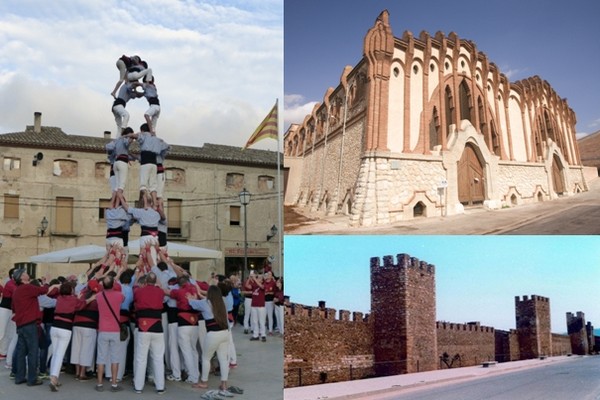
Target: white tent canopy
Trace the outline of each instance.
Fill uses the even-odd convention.
[[[30,261],[36,263],[92,263],[97,261],[105,255],[106,251],[105,247],[96,245],[85,245],[80,247],[69,248],[51,252],[45,253],[30,257]]]
[[[42,254],[30,257],[30,261],[36,263],[93,263],[101,259],[106,253],[105,247],[96,245],[83,245],[85,246],[74,247]],[[173,242],[169,242],[168,247],[168,254],[176,263],[210,259],[219,259],[223,257],[220,251]],[[139,253],[139,239],[128,242],[130,257],[128,261],[131,263],[135,262]]]
[[[168,255],[176,262],[181,262],[202,260],[211,259],[218,259],[222,258],[222,252],[215,250],[172,242],[168,242]],[[139,239],[135,240],[129,241],[128,245],[130,257],[139,254]]]

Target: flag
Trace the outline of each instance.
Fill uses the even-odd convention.
[[[246,144],[243,148],[244,150],[259,141],[266,138],[278,139],[278,106],[277,101],[274,106],[254,132],[248,140]]]

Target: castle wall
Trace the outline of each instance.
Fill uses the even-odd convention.
[[[371,322],[366,321],[361,313],[354,313],[351,321],[349,311],[340,311],[340,319],[335,319],[335,310],[294,304],[286,310],[286,328],[284,344],[284,380],[285,387],[292,387],[329,382],[345,381],[373,376],[373,356],[372,349],[373,343]]]
[[[516,330],[512,329],[510,331],[496,330],[495,333],[495,360],[499,362],[506,362],[520,360],[519,338]]]
[[[552,356],[558,356],[570,354],[572,353],[571,341],[569,335],[552,334]]]
[[[491,361],[495,360],[496,348],[494,327],[480,326],[479,322],[475,323],[459,324],[444,322],[436,322],[437,338],[437,345],[439,361],[439,368],[444,369],[452,367],[462,367],[476,365],[484,361]]]

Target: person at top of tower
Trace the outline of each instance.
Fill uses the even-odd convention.
[[[140,63],[141,61],[140,57],[136,55],[130,56],[122,55],[116,62],[117,69],[119,70],[119,79],[110,95],[116,99],[115,95],[121,86],[125,82],[127,75],[128,69],[133,66]]]

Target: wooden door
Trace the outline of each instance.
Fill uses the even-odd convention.
[[[565,188],[564,183],[562,176],[562,171],[559,164],[560,162],[555,154],[553,158],[552,171],[552,176],[553,180],[554,190],[557,194],[561,194],[565,192]]]
[[[458,184],[459,200],[462,204],[466,205],[481,204],[485,199],[485,191],[483,167],[472,145],[467,144],[458,164]]]

